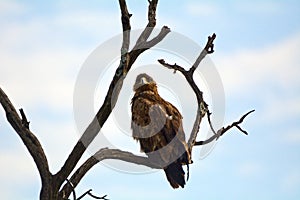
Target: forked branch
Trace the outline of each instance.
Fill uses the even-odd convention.
[[[107,197],[107,195],[101,196],[103,197],[99,197],[95,195],[94,195],[91,193],[92,189],[90,189],[77,198],[74,185],[73,184],[70,180],[66,179],[67,183],[71,186],[72,190],[72,192],[73,200],[79,200],[83,198],[88,195],[89,196],[95,199],[109,200],[105,197]],[[70,200],[67,198],[63,198],[63,200]]]
[[[130,20],[131,14],[129,14],[125,0],[119,0],[119,3],[121,11],[121,19],[123,30],[123,41],[121,51],[121,56],[120,63],[110,84],[109,89],[105,98],[104,102],[89,126],[87,128],[75,146],[61,169],[54,177],[62,184],[72,172],[81,157],[87,148],[94,139],[104,124],[111,113],[115,105],[122,87],[124,79],[139,55],[148,49],[152,47],[158,43],[165,38],[170,31],[169,27],[164,26],[158,35],[152,39],[148,41],[148,39],[156,23],[155,14],[156,16],[156,9],[158,0],[149,1],[148,14],[148,23],[145,29],[142,33],[138,40],[140,40],[131,51],[129,51],[130,37],[130,29],[131,31]],[[65,184],[63,188],[60,192],[60,196],[64,195],[69,196],[71,191],[70,184]],[[76,182],[71,178],[72,183],[75,185]],[[83,169],[80,166],[79,169]]]
[[[99,197],[95,195],[94,195],[91,193],[92,189],[90,189],[87,191],[75,200],[79,200],[88,195],[89,196],[95,199],[110,200],[106,198],[107,196],[108,195],[101,196],[103,197]]]
[[[137,40],[136,44],[134,48],[135,49],[139,48],[139,45],[143,43],[148,40],[148,39],[152,32],[156,24],[156,12],[158,0],[153,0],[151,1],[147,1],[149,2],[148,11],[148,23],[147,25]]]
[[[120,150],[118,149],[114,149],[102,148],[92,156],[83,163],[74,173],[70,179],[70,181],[75,189],[77,185],[85,175],[93,166],[102,161],[108,159],[120,160],[131,163],[135,164],[142,165],[155,169],[161,168],[155,165],[146,157],[134,155],[134,154],[129,152]],[[70,186],[70,184],[65,184],[62,190],[60,190],[64,192],[64,195],[68,196],[72,191],[73,190]]]
[[[203,100],[203,94],[196,84],[193,78],[193,74],[201,62],[207,54],[212,54],[214,51],[214,45],[213,43],[216,38],[216,34],[214,32],[211,37],[210,35],[206,44],[204,48],[200,53],[198,57],[195,62],[189,70],[186,70],[182,67],[176,64],[170,64],[166,63],[163,59],[158,60],[159,63],[168,68],[174,70],[174,72],[178,71],[182,73],[193,90],[196,96],[198,104],[197,114],[190,137],[188,141],[189,150],[192,151],[193,145],[203,145],[209,143],[223,135],[227,131],[233,127],[237,127],[241,131],[246,134],[247,132],[245,131],[239,126],[243,121],[246,116],[255,110],[253,110],[245,114],[240,120],[225,128],[222,128],[216,133],[212,125],[210,118],[211,113],[209,111],[207,103]],[[200,124],[205,114],[207,114],[209,123],[212,130],[215,134],[207,140],[203,141],[196,142],[197,135],[199,131]]]
[[[43,149],[39,141],[35,135],[29,130],[29,122],[28,122],[24,112],[23,109],[20,109],[20,114],[21,112],[22,120],[19,116],[14,106],[11,102],[8,97],[2,89],[0,87],[0,102],[2,106],[5,111],[7,119],[10,124],[22,140],[27,149],[32,157],[36,165],[40,175],[43,184],[44,183],[48,183],[51,178],[51,174],[50,173],[47,159]]]
[[[236,121],[224,128],[224,127],[221,128],[216,132],[213,127],[211,122],[210,117],[211,113],[208,114],[208,120],[211,128],[214,133],[211,137],[204,141],[199,141],[195,142],[195,146],[208,144],[209,143],[215,140],[219,140],[217,139],[229,130],[234,127],[238,128],[241,132],[247,135],[248,135],[247,131],[243,130],[240,126],[240,125],[249,114],[255,111],[256,110],[251,110],[245,114],[237,121]]]

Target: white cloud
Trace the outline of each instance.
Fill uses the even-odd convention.
[[[186,6],[186,9],[189,14],[194,16],[198,16],[209,17],[216,16],[221,14],[225,14],[224,11],[228,12],[230,8],[230,12],[236,11],[245,14],[245,13],[249,14],[258,15],[256,14],[263,15],[273,15],[282,13],[282,12],[287,9],[284,8],[285,5],[280,2],[273,1],[263,2],[259,1],[255,2],[237,1],[233,2],[226,2],[225,4],[221,3],[218,4],[209,2],[210,3],[199,2],[193,1],[195,2],[188,2]]]
[[[294,192],[297,192],[300,186],[300,171],[298,170],[293,170],[295,171],[291,171],[283,178],[281,188],[284,192],[286,192],[290,194]]]
[[[76,52],[75,51],[71,52],[60,50],[54,52],[48,51],[31,54],[27,56],[22,56],[3,54],[0,55],[1,59],[1,66],[7,66],[0,69],[1,84],[3,88],[11,98],[15,102],[20,105],[29,106],[35,106],[39,104],[44,104],[56,108],[71,108],[72,104],[72,95],[74,82],[73,80],[75,72],[70,73],[72,68],[74,72],[78,70],[82,57],[80,51]]]
[[[54,172],[59,170],[79,138],[81,133],[78,133],[75,127],[72,122],[73,122],[71,118],[68,120],[61,120],[61,123],[57,120],[41,119],[33,118],[31,124],[31,129],[36,135],[40,141],[43,147],[49,162],[50,170]]]
[[[263,48],[248,50],[240,50],[232,54],[224,55],[223,58],[217,60],[217,66],[222,77],[226,92],[227,91],[241,91],[250,92],[267,89],[266,87],[281,87],[284,89],[297,88],[300,82],[299,78],[300,70],[298,66],[300,59],[298,55],[298,49],[300,45],[300,34],[291,36],[285,40],[273,45]]]
[[[214,16],[218,15],[218,14],[220,10],[218,6],[214,4],[210,3],[203,3],[195,2],[191,2],[187,4],[186,9],[188,13],[194,16],[200,16],[205,17]]]
[[[0,154],[1,166],[0,181],[1,198],[8,199],[12,199],[12,197],[19,197],[25,199],[28,191],[24,191],[29,188],[35,189],[36,196],[38,196],[39,188],[39,182],[40,182],[38,173],[34,163],[31,157],[28,157],[29,153],[24,151],[25,148],[20,143],[19,146],[12,149],[6,149],[8,150],[1,149]],[[14,191],[18,191],[17,193]],[[21,195],[18,194],[23,194]]]
[[[70,44],[70,41],[65,41],[70,33],[65,29],[90,30],[92,24],[96,23],[97,17],[102,24],[97,23],[99,38],[101,38],[101,31],[105,33],[101,28],[102,26],[106,27],[111,27],[107,20],[101,20],[101,16],[96,14],[76,13],[69,13],[56,16],[52,18],[48,17],[34,19],[21,22],[1,22],[2,30],[0,34],[0,74],[1,86],[13,101],[24,106],[35,106],[38,104],[43,104],[57,109],[61,108],[65,108],[71,109],[72,105],[73,91],[75,81],[78,70],[90,52],[90,47],[80,41],[74,44]],[[85,24],[85,20],[93,21]],[[109,31],[114,29],[108,28]],[[94,31],[86,31],[92,33]]]
[[[300,135],[299,130],[294,129],[294,130],[287,131],[284,135],[284,142],[286,142],[291,145],[295,144],[297,144],[295,145],[300,144]]]
[[[262,15],[269,14],[275,14],[280,13],[284,10],[285,10],[282,3],[278,1],[253,1],[249,2],[243,1],[238,1],[235,5],[236,9],[240,11],[240,12],[254,14],[264,14]]]
[[[244,163],[239,166],[237,171],[240,176],[249,178],[250,177],[258,177],[263,171],[263,167],[259,164],[256,162],[248,162]]]
[[[299,101],[300,103],[300,97],[293,98],[285,97],[284,94],[282,96],[278,96],[274,95],[269,96],[267,95],[266,97],[262,98],[264,105],[263,109],[257,111],[261,113],[261,118],[269,122],[273,123],[282,124],[286,123],[286,121],[292,119],[297,120],[295,119],[300,119],[300,106]]]
[[[14,182],[21,181],[20,178],[21,176],[23,180],[33,180],[37,173],[33,171],[34,167],[35,167],[31,159],[27,155],[26,157],[24,152],[20,153],[20,151],[23,151],[23,148],[19,147],[18,146],[17,150],[12,150],[14,149],[8,150],[10,151],[1,150],[0,155],[0,160],[2,161],[6,161],[1,163],[1,171],[4,172],[14,172],[13,174],[9,173],[0,173],[0,177],[3,182],[11,181]]]
[[[298,55],[298,49],[300,45],[300,34],[296,34],[284,40],[272,45],[266,47],[249,50],[241,50],[238,52],[232,54],[228,54],[222,58],[216,61],[220,74],[222,78],[226,96],[236,99],[238,105],[244,105],[251,102],[251,106],[256,109],[256,113],[259,114],[259,118],[255,118],[257,124],[276,124],[279,126],[288,128],[286,122],[291,119],[300,119],[300,108],[299,104],[300,98],[300,93],[295,91],[299,91],[300,83],[299,74],[300,76],[300,67],[299,69],[300,58]]]
[[[122,30],[120,26],[119,20],[119,16],[117,14],[105,11],[104,10],[95,12],[89,11],[85,11],[77,10],[74,12],[65,12],[54,18],[53,23],[57,26],[63,28],[71,29],[73,31],[83,31],[89,34],[89,37],[98,38],[100,39],[107,38],[118,33]]]
[[[3,0],[1,1],[0,2],[0,17],[1,15],[12,14],[19,14],[25,11],[26,11],[26,7],[25,6],[20,4],[21,3],[17,3],[13,1],[7,0]]]

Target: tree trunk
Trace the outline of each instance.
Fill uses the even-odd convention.
[[[62,200],[62,198],[59,198],[58,194],[59,192],[59,188],[54,180],[51,178],[52,179],[46,182],[42,183],[42,185],[40,193],[40,200]]]

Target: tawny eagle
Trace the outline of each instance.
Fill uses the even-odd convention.
[[[167,179],[173,188],[184,187],[185,183],[185,174],[182,165],[188,165],[191,161],[190,153],[186,143],[182,123],[182,117],[177,108],[170,103],[166,101],[159,95],[156,82],[147,74],[144,73],[137,76],[133,89],[135,93],[132,99],[132,105],[131,109],[132,113],[132,119],[131,126],[134,139],[139,140],[141,151],[146,153],[150,160],[159,167],[164,169]]]

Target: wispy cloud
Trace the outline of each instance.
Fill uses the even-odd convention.
[[[235,8],[241,12],[246,13],[252,14],[269,15],[273,15],[281,13],[285,10],[285,7],[286,5],[279,1],[250,1],[237,1],[236,5],[235,3]]]
[[[299,190],[300,184],[300,171],[298,170],[293,170],[295,171],[291,171],[283,178],[281,187],[284,192],[289,193],[294,193]]]
[[[0,1],[0,17],[1,15],[14,14],[19,14],[25,11],[26,11],[26,6],[22,4],[12,1],[6,0],[5,0],[4,1]]]
[[[239,13],[257,15],[264,16],[281,14],[285,12],[287,8],[286,5],[278,1],[263,1],[265,2],[259,1],[255,1],[251,2],[241,1],[221,2],[215,3],[217,2],[211,3],[213,2],[204,2],[192,1],[187,3],[186,8],[187,13],[188,13],[193,16],[204,17],[208,18],[211,17],[221,16],[225,17],[226,13],[228,14],[228,11]]]
[[[59,14],[52,17],[33,18],[22,21],[15,21],[11,22],[1,21],[2,30],[0,34],[0,60],[1,65],[0,72],[1,85],[16,103],[21,103],[28,106],[30,105],[34,106],[41,103],[54,108],[67,108],[71,109],[72,103],[74,83],[76,78],[77,73],[93,47],[92,47],[80,40],[89,40],[92,38],[102,38],[103,34],[109,36],[112,32],[108,33],[101,28],[105,27],[109,30],[115,30],[107,20],[100,20],[108,17],[108,13],[99,15],[100,14],[80,12],[78,13],[73,12]],[[74,34],[73,30],[78,30],[85,31],[86,38],[81,38],[79,34]],[[12,4],[16,7],[20,4]],[[86,35],[86,31],[91,34]],[[96,27],[94,30],[92,26]]]
[[[296,129],[293,129],[289,131],[288,131],[284,134],[285,140],[284,138],[284,142],[287,142],[289,146],[290,145],[300,145],[300,134],[299,130],[295,128]]]
[[[31,158],[24,156],[25,153],[21,153],[18,151],[23,149],[19,147],[18,146],[17,150],[8,150],[10,151],[1,150],[0,155],[0,160],[3,161],[5,160],[5,162],[1,163],[1,170],[5,172],[14,172],[13,174],[11,173],[2,173],[1,172],[0,177],[3,183],[9,181],[15,182],[22,181],[18,178],[21,176],[24,177],[24,180],[33,180],[36,175],[36,174],[32,169],[35,165],[31,162]],[[23,164],[26,163],[28,164]]]
[[[267,47],[249,50],[244,50],[242,49],[235,53],[227,55],[217,60],[217,65],[224,82],[225,90],[230,91],[243,91],[246,87],[247,92],[260,90],[271,89],[274,87],[279,87],[282,89],[298,88],[300,81],[298,77],[300,73],[300,69],[298,66],[300,59],[298,55],[298,50],[300,43],[300,34],[296,34],[276,44]]]
[[[275,95],[267,95],[261,99],[264,106],[261,110],[262,114],[261,116],[265,121],[265,122],[273,124],[273,123],[280,124],[286,124],[287,121],[295,120],[299,120],[300,118],[300,104],[299,106],[300,97],[298,96],[289,96],[285,93],[284,93],[279,97]],[[288,126],[285,128],[289,128]]]
[[[264,169],[263,169],[262,165],[256,162],[245,162],[247,163],[242,163],[238,168],[237,172],[241,177],[245,178],[258,177],[262,172],[263,174]]]
[[[212,3],[195,2],[191,2],[187,4],[186,9],[189,14],[195,16],[199,16],[206,17],[215,16],[219,14],[220,10],[220,9],[216,4]]]

